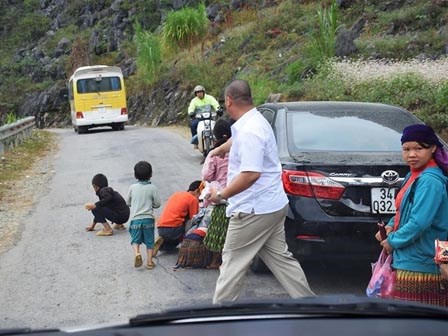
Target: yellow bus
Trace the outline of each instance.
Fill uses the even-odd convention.
[[[110,126],[114,130],[123,130],[126,122],[128,121],[128,113],[126,101],[126,95],[122,71],[119,67],[102,65],[80,67],[75,70],[68,83],[68,96],[70,104],[71,116],[72,123],[75,130],[78,134],[87,132],[91,128],[105,126]]]

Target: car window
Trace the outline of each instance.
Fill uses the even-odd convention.
[[[391,111],[379,111],[364,113],[353,111],[307,112],[293,112],[289,111],[287,117],[287,130],[288,146],[291,152],[304,151],[317,151],[374,152],[379,151],[390,152],[401,151],[400,140],[401,136],[401,132],[405,126],[416,122],[413,118],[405,113],[391,113]]]
[[[270,124],[272,125],[275,116],[275,112],[269,109],[263,108],[261,109],[259,109],[259,110],[263,116],[267,119]]]

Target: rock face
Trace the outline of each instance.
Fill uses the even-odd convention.
[[[356,52],[357,48],[354,42],[355,39],[359,37],[366,22],[365,18],[363,16],[354,23],[350,29],[341,29],[337,34],[335,44],[335,55],[339,57],[343,57],[348,56]]]
[[[187,5],[197,5],[199,1],[178,0],[164,1],[154,1],[156,15],[151,15],[151,19],[158,18],[158,21],[148,21],[148,16],[138,16],[141,12],[143,1],[102,0],[76,3],[68,0],[40,0],[40,10],[50,21],[50,28],[41,39],[29,42],[27,46],[16,51],[13,62],[20,65],[18,69],[18,75],[28,78],[33,84],[51,81],[52,85],[46,89],[39,91],[27,93],[21,105],[16,107],[18,117],[35,116],[39,127],[58,126],[70,126],[70,116],[68,100],[64,94],[66,83],[72,72],[67,69],[68,60],[76,42],[62,36],[52,50],[44,48],[47,38],[54,37],[63,27],[74,26],[79,30],[90,29],[91,33],[84,51],[86,59],[112,52],[116,52],[115,64],[120,66],[126,78],[136,73],[136,60],[127,56],[122,49],[123,44],[132,40],[134,32],[133,27],[135,21],[138,17],[144,27],[155,27],[160,26],[164,11],[179,9]],[[178,91],[178,83],[164,83],[159,87],[155,88],[152,92],[139,92],[132,96],[128,94],[128,107],[131,123],[152,124],[167,123],[177,121],[191,98],[186,92]],[[221,7],[206,8],[212,20],[218,14]],[[0,69],[0,76],[10,76],[9,69]],[[0,88],[2,83],[0,78]]]
[[[136,73],[136,61],[125,53],[122,45],[132,40],[134,33],[133,28],[136,20],[146,29],[160,27],[166,11],[177,10],[187,6],[196,6],[202,1],[196,0],[140,1],[106,0],[76,2],[69,0],[39,0],[39,11],[50,21],[49,28],[42,38],[31,41],[27,45],[16,52],[14,58],[20,76],[28,78],[34,84],[52,82],[51,86],[45,85],[46,89],[27,93],[19,106],[15,106],[17,117],[35,116],[38,127],[62,127],[71,126],[69,106],[65,88],[72,71],[80,65],[87,65],[94,57],[113,52],[117,55],[113,62],[122,69],[125,79]],[[149,92],[128,93],[128,109],[131,123],[154,125],[162,123],[171,123],[185,119],[187,106],[192,97],[190,92],[179,89],[179,82],[163,82]],[[232,1],[229,5],[211,4],[205,9],[210,22],[220,22],[229,10],[236,10],[250,6],[272,6],[276,1],[265,1],[260,5],[258,1]],[[56,37],[66,27],[75,27],[80,31],[90,32],[85,44],[80,44],[62,35],[53,48],[48,48],[47,41]],[[0,69],[0,89],[3,76],[11,76],[10,69]],[[77,50],[78,59],[73,59],[73,49]]]

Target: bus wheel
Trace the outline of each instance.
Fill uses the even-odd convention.
[[[124,123],[115,123],[117,124],[112,124],[112,129],[115,131],[124,130]]]
[[[88,129],[88,127],[86,126],[79,126],[78,129],[78,134],[80,134],[87,133]]]

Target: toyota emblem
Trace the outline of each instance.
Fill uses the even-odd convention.
[[[391,185],[398,181],[399,177],[399,174],[395,171],[391,170],[387,170],[382,173],[381,176],[384,182]]]

